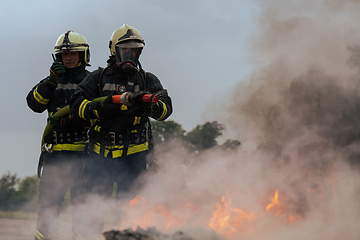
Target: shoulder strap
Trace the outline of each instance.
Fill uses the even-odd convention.
[[[100,67],[97,69],[101,72],[100,74],[98,86],[99,88],[100,95],[103,96],[102,90],[107,80],[107,75],[103,73],[108,69],[108,67],[104,68]]]
[[[142,69],[141,68],[139,72],[140,78],[141,79],[137,78],[137,82],[141,91],[142,89],[143,91],[147,90],[146,81],[146,72]]]

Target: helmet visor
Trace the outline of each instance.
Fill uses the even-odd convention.
[[[118,64],[122,63],[120,62],[131,61],[136,65],[139,57],[140,51],[140,49],[137,44],[139,43],[131,42],[133,43],[120,44],[116,45],[115,49],[116,51],[116,60]]]

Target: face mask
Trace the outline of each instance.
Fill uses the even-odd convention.
[[[133,72],[135,67],[136,67],[137,60],[136,53],[132,53],[134,52],[131,50],[125,51],[121,51],[121,47],[120,46],[116,46],[116,59],[117,63],[123,70],[126,74],[129,74]]]

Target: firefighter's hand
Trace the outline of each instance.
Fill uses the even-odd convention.
[[[52,66],[50,68],[50,72],[49,79],[52,84],[56,85],[60,76],[62,76],[65,72],[65,68],[63,64],[59,62],[53,62]]]
[[[143,104],[143,97],[146,93],[147,94],[149,93],[145,91],[138,91],[129,96],[129,101],[131,104],[131,105],[135,106],[139,106]]]
[[[98,113],[101,118],[112,118],[119,114],[120,112],[121,105],[113,103],[112,100],[113,95],[109,95],[100,105],[99,110],[98,108]]]
[[[52,126],[60,127],[64,127],[69,126],[71,121],[72,115],[69,114],[68,116],[61,118],[53,116],[50,116],[49,119],[50,124],[54,125]]]

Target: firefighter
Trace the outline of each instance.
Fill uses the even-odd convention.
[[[90,196],[97,195],[109,200],[113,192],[113,183],[117,182],[117,199],[132,198],[134,193],[135,183],[140,175],[146,168],[152,147],[150,122],[149,117],[155,120],[162,121],[168,118],[172,112],[172,106],[171,99],[157,77],[153,74],[143,70],[139,60],[140,55],[145,45],[143,38],[138,30],[126,24],[113,32],[109,45],[111,54],[106,69],[99,68],[93,72],[79,84],[75,94],[71,97],[70,104],[71,113],[85,120],[93,119],[95,122],[91,129],[89,142],[88,155],[86,163],[86,191]],[[103,216],[98,212],[92,222],[97,222],[97,225],[88,226],[87,233],[99,234],[102,230],[103,222]],[[159,100],[150,102],[143,102],[143,96],[147,94],[156,94]],[[115,95],[128,96],[121,104],[115,104],[112,100]],[[103,102],[91,101],[100,97],[106,98]]]
[[[48,123],[53,125],[52,131],[43,138],[44,145],[43,145],[39,163],[38,176],[40,177],[41,168],[43,169],[39,189],[37,230],[35,236],[35,240],[48,240],[58,239],[60,235],[59,214],[65,196],[69,188],[71,189],[71,203],[73,208],[73,212],[75,212],[76,203],[81,196],[82,186],[81,181],[82,159],[83,152],[86,140],[86,134],[91,122],[69,114],[59,117],[53,116],[56,112],[69,104],[70,98],[75,91],[77,86],[90,72],[85,68],[89,66],[90,56],[89,46],[85,38],[80,34],[70,30],[60,36],[57,40],[54,49],[55,58],[50,68],[50,74],[33,87],[26,97],[28,106],[36,113],[41,113],[48,110]],[[73,235],[76,235],[76,220],[78,216],[73,215]]]

